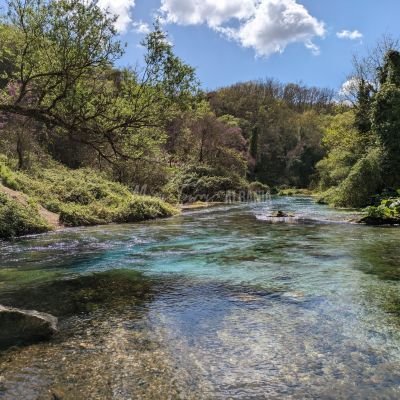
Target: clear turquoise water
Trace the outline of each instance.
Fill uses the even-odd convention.
[[[151,287],[147,297],[134,305],[124,296],[124,307],[112,305],[76,315],[58,313],[63,329],[74,333],[47,343],[11,351],[12,361],[3,365],[3,379],[0,383],[0,398],[35,398],[56,384],[75,398],[80,398],[71,388],[79,387],[82,398],[214,398],[219,399],[322,398],[397,399],[400,395],[400,228],[375,228],[346,223],[354,215],[314,204],[309,198],[277,198],[265,203],[221,206],[204,210],[188,212],[175,218],[135,225],[124,225],[68,230],[0,244],[0,302],[39,308],[49,285],[60,280],[74,281],[83,276],[121,269],[140,272]],[[110,384],[107,388],[98,383],[95,391],[84,379],[71,382],[72,377],[80,374],[83,363],[93,365],[94,375],[109,375]],[[274,224],[265,217],[270,211],[280,209],[295,212],[296,219]],[[73,356],[65,348],[87,339],[94,348],[89,357],[85,348],[77,348]],[[157,352],[142,348],[132,338],[139,334],[156,344]],[[154,366],[141,377],[143,391],[138,394],[138,361]],[[55,303],[65,295],[60,291],[51,295]],[[59,362],[69,366],[68,371],[56,368]],[[46,301],[41,311],[53,311]],[[173,379],[174,389],[164,381]],[[108,362],[110,367],[104,370],[100,365]],[[28,370],[22,368],[28,363],[34,365]],[[122,362],[114,365],[117,355]],[[93,335],[83,335],[89,328]]]

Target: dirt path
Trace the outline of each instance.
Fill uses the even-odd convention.
[[[56,229],[62,228],[63,226],[60,222],[59,218],[59,214],[54,213],[46,209],[39,204],[38,205],[38,209],[39,213],[46,222],[50,225]],[[22,192],[16,191],[5,186],[0,183],[0,192],[4,193],[16,201],[24,205],[28,205],[28,196]]]

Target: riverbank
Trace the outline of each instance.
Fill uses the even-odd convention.
[[[152,219],[169,217],[175,215],[181,211],[196,210],[223,204],[223,202],[196,202],[178,206],[170,204],[158,198],[135,194],[127,187],[116,182],[110,180],[99,172],[86,168],[71,170],[53,161],[43,166],[36,165],[27,172],[13,169],[7,163],[7,159],[2,159],[0,163],[0,238],[4,239],[31,234],[42,233],[67,227],[103,225],[113,223],[120,223],[139,222]],[[400,221],[397,203],[395,199],[389,203],[387,201],[378,207],[371,207],[366,210],[366,216],[357,221],[370,225],[398,225]],[[292,189],[271,190],[270,192],[279,196],[302,196],[318,198],[318,194],[306,189]]]
[[[28,172],[13,170],[4,163],[0,163],[0,238],[7,238],[29,234],[40,233],[65,227],[87,226],[117,223],[139,222],[151,219],[167,217],[177,214],[179,209],[155,197],[134,194],[127,186],[109,180],[99,172],[87,168],[72,170],[53,162],[52,164],[44,167],[36,166]]]
[[[386,193],[379,195],[371,196],[369,206],[364,205],[363,207],[347,207],[341,206],[335,202],[332,196],[332,191],[319,192],[314,190],[306,189],[288,188],[290,189],[282,189],[276,192],[279,196],[288,197],[302,197],[302,196],[314,198],[318,204],[330,206],[334,209],[339,210],[357,211],[365,214],[360,219],[351,221],[352,222],[374,226],[385,225],[390,225],[395,226],[400,225],[400,189],[396,192],[390,194]]]

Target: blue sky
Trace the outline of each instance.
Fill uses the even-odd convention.
[[[127,50],[120,64],[134,66],[142,60],[143,52],[139,45],[144,33],[156,15],[161,15],[174,46],[176,54],[197,69],[197,73],[204,89],[213,89],[240,81],[272,77],[284,82],[302,82],[308,85],[322,86],[338,89],[351,73],[352,54],[364,54],[385,33],[400,38],[400,0],[172,0],[99,0],[99,5],[120,16],[117,25],[122,40],[128,44]]]
[[[384,34],[391,34],[400,38],[400,0],[281,0],[284,3],[296,3],[303,6],[307,14],[319,23],[324,24],[324,35],[313,34],[316,30],[311,26],[310,39],[314,45],[319,47],[319,55],[315,54],[305,46],[302,40],[287,44],[280,52],[272,52],[266,55],[258,54],[254,47],[246,47],[239,41],[220,32],[218,28],[199,18],[190,22],[179,9],[180,3],[184,9],[191,3],[193,16],[202,9],[198,5],[203,0],[163,0],[178,16],[174,21],[170,20],[165,26],[175,47],[175,52],[187,62],[197,68],[197,73],[205,89],[212,89],[240,81],[269,77],[273,77],[285,82],[291,81],[302,82],[311,85],[339,88],[351,71],[351,60],[354,53],[364,54]],[[136,4],[130,10],[131,19],[137,23],[141,21],[151,25],[152,18],[160,9],[162,0],[136,0]],[[121,38],[128,43],[127,53],[122,62],[133,66],[141,56],[141,51],[137,46],[142,36],[129,26]],[[239,18],[232,17],[223,22],[220,26],[237,28],[244,22]],[[274,34],[273,26],[265,34],[264,40],[268,42]],[[338,38],[337,33],[347,30],[352,38]],[[214,11],[211,7],[205,11],[209,17]],[[280,0],[263,0],[278,3]],[[217,3],[224,0],[213,0]]]

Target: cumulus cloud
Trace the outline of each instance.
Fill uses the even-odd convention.
[[[320,22],[309,14],[305,7],[297,3],[293,0],[264,0],[258,6],[255,15],[244,23],[237,29],[232,30],[232,37],[238,41],[244,47],[250,47],[255,49],[258,56],[266,56],[277,52],[282,53],[289,43],[302,42],[314,53],[318,53],[319,49],[312,41],[312,38],[316,36],[323,36],[325,32],[324,24]]]
[[[166,21],[170,23],[175,23],[183,25],[195,25],[207,23],[211,27],[217,27],[226,22],[232,19],[236,19],[240,20],[249,18],[254,14],[256,7],[256,0],[166,0],[162,0],[161,5],[161,11],[165,16]]]
[[[118,18],[115,24],[115,28],[121,33],[125,33],[132,21],[130,14],[131,10],[135,7],[135,0],[98,0],[98,6],[104,10],[107,10],[114,15],[116,15]]]
[[[133,22],[132,24],[134,31],[135,32],[141,34],[146,34],[150,33],[151,30],[149,25],[146,23],[142,21],[137,21],[139,22]]]
[[[338,38],[343,39],[355,40],[364,38],[363,37],[363,34],[357,30],[352,31],[346,30],[342,30],[336,34]]]
[[[359,90],[361,81],[359,77],[353,76],[344,82],[338,92],[338,100],[343,103],[349,105],[353,105],[356,103]],[[369,84],[373,88],[373,83],[368,81],[364,82],[364,83]]]
[[[162,0],[161,11],[166,22],[184,25],[192,25],[205,24],[229,38],[238,42],[241,46],[254,49],[258,56],[268,56],[274,53],[283,52],[289,44],[297,42],[302,43],[315,54],[319,54],[319,47],[311,40],[316,37],[323,37],[325,33],[324,23],[311,16],[307,9],[295,0],[221,0],[217,2],[213,0]]]
[[[353,94],[357,92],[359,85],[360,80],[356,77],[351,77],[351,78],[344,82],[341,87],[339,91],[339,96],[344,97],[349,97],[353,95]]]

